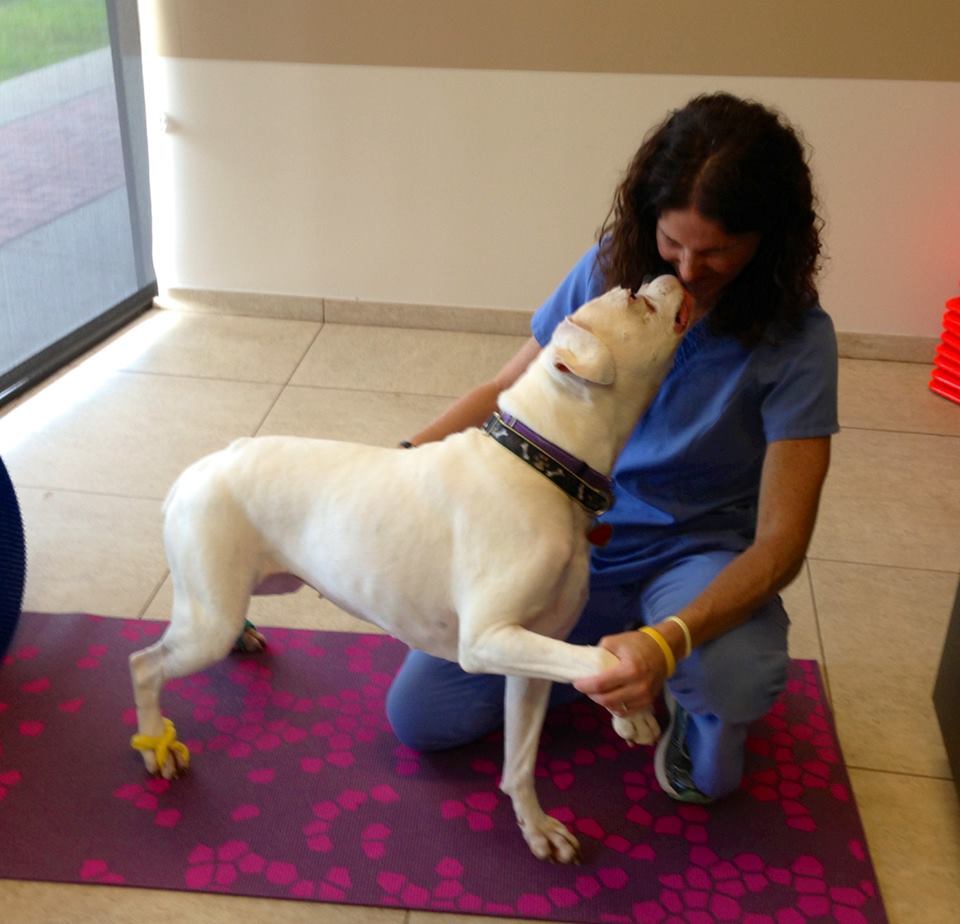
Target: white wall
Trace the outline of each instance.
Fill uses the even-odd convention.
[[[813,164],[827,225],[828,264],[821,286],[822,299],[840,331],[938,337],[944,299],[957,294],[960,268],[960,82],[711,77],[402,68],[155,58],[146,60],[155,225],[155,263],[161,286],[454,306],[535,307],[549,293],[601,224],[620,173],[649,126],[695,93],[723,88],[776,105],[798,125],[814,150]],[[162,112],[169,115],[169,132],[160,132]]]

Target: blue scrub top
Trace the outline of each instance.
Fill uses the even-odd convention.
[[[799,333],[747,349],[732,337],[712,334],[705,318],[689,329],[681,343],[671,370],[614,467],[615,505],[601,520],[614,526],[610,544],[593,552],[593,583],[598,586],[648,580],[681,557],[709,550],[742,551],[753,541],[761,472],[767,443],[779,440],[827,436],[837,432],[837,343],[831,318],[818,305],[807,313]],[[532,332],[543,347],[559,321],[605,290],[595,246],[582,257],[558,288],[533,316]]]

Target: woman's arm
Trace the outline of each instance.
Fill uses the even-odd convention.
[[[498,395],[515,382],[539,353],[540,345],[532,336],[497,374],[493,379],[478,386],[461,397],[435,420],[410,440],[415,445],[440,440],[452,433],[483,424],[496,408]]]
[[[830,437],[776,441],[768,445],[761,475],[757,527],[754,542],[717,574],[713,581],[687,607],[676,613],[689,627],[694,647],[743,623],[756,608],[788,584],[801,569],[814,526],[822,487],[829,466]],[[665,658],[654,640],[639,632],[628,632],[602,638],[600,645],[617,656],[621,663],[607,672],[576,682],[575,686],[604,707],[616,711],[626,702],[632,711],[651,705],[660,691],[666,675]],[[663,635],[679,662],[686,648],[681,627],[672,621],[659,623],[655,628]]]

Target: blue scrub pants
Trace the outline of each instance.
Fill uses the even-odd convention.
[[[772,599],[743,624],[694,650],[690,657],[679,662],[668,688],[690,716],[686,743],[693,765],[693,782],[702,793],[717,799],[738,789],[743,771],[745,744],[749,724],[765,715],[785,686],[788,662],[787,639],[789,620],[779,598]],[[504,677],[496,675],[467,674],[457,664],[415,650],[408,654],[387,695],[387,716],[399,740],[413,749],[425,751],[445,749],[473,741],[503,725]],[[715,550],[682,558],[662,574],[642,583],[592,588],[587,606],[568,640],[580,644],[594,644],[603,636],[622,632],[627,624],[638,619],[651,625],[680,610],[702,591],[736,553]],[[550,704],[572,701],[582,696],[569,684],[554,684]]]

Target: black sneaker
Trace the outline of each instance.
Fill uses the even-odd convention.
[[[670,716],[668,727],[658,742],[654,759],[655,775],[660,786],[664,792],[676,801],[704,805],[710,804],[716,800],[698,791],[692,780],[692,763],[686,748],[685,740],[688,721],[688,714],[676,701],[665,687],[664,697]]]

